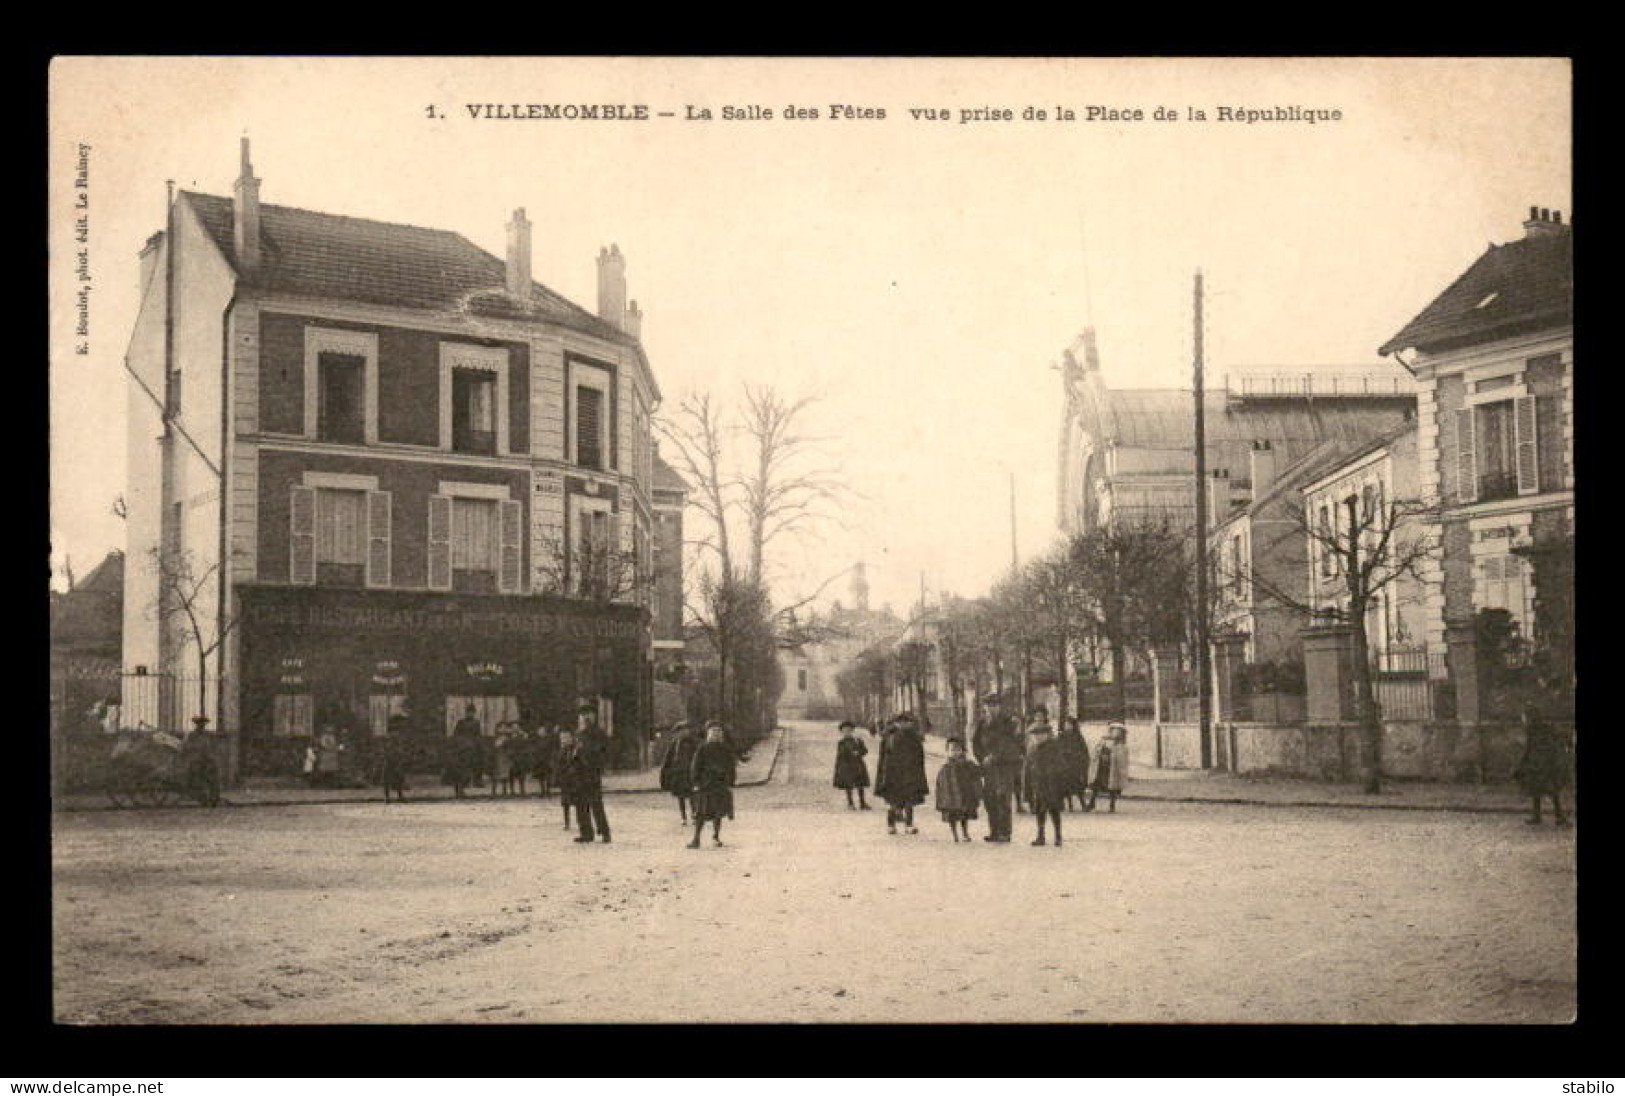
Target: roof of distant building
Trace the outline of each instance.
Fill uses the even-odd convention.
[[[1573,235],[1571,226],[1559,225],[1549,231],[1534,232],[1522,239],[1491,247],[1378,351],[1384,355],[1406,349],[1436,350],[1495,339],[1572,321],[1573,293]]]
[[[686,494],[690,489],[690,484],[657,453],[653,457],[653,489],[658,490]]]
[[[614,341],[636,345],[637,339],[543,285],[534,282],[531,301],[522,303],[506,293],[506,262],[476,246],[456,232],[356,218],[269,204],[261,204],[262,261],[253,275],[243,275],[235,260],[233,202],[228,198],[187,191],[180,195],[195,211],[224,258],[249,285],[295,296],[345,300],[388,306],[471,313],[494,319],[530,320],[556,324]]]

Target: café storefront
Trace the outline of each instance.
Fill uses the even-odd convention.
[[[403,715],[414,767],[430,771],[439,765],[446,738],[471,705],[488,736],[500,721],[517,720],[525,726],[574,725],[576,707],[584,698],[595,704],[612,741],[611,763],[617,767],[636,766],[646,748],[651,662],[645,614],[637,607],[546,598],[299,587],[240,587],[240,634],[242,763],[245,775],[298,773],[311,739],[329,729],[361,759],[371,754],[389,730],[392,716]]]

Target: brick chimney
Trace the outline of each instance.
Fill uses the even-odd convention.
[[[1085,355],[1084,367],[1086,371],[1100,372],[1100,363],[1097,349],[1094,328],[1086,327],[1082,333]]]
[[[1250,467],[1251,495],[1254,500],[1261,498],[1276,478],[1277,470],[1276,455],[1269,440],[1254,440],[1250,454]]]
[[[250,156],[250,143],[246,136],[241,139],[241,159],[240,174],[234,186],[233,212],[235,253],[239,270],[247,275],[258,270],[261,258],[261,215],[259,195],[260,180],[254,176]]]
[[[527,220],[524,207],[515,209],[507,226],[506,288],[509,295],[519,300],[530,301],[532,294],[531,253],[531,223]]]
[[[627,318],[627,297],[624,258],[614,243],[607,248],[601,248],[598,258],[598,314],[600,318],[624,330]]]
[[[1523,224],[1527,238],[1545,235],[1556,235],[1569,230],[1571,226],[1564,224],[1562,211],[1530,206],[1529,217]]]
[[[1208,499],[1208,524],[1210,529],[1216,527],[1229,517],[1231,512],[1231,487],[1230,474],[1227,469],[1219,468],[1211,471],[1208,483],[1209,494]]]
[[[635,338],[641,338],[641,326],[643,315],[635,299],[628,306],[624,313],[623,330]]]

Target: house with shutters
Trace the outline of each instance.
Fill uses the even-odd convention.
[[[142,302],[129,350],[129,569],[123,627],[125,670],[169,676],[197,665],[196,638],[161,610],[176,594],[152,559],[181,561],[204,610],[208,676],[217,680],[204,712],[231,736],[233,766],[247,773],[291,770],[310,736],[328,726],[364,745],[387,732],[398,714],[428,754],[471,705],[489,734],[499,721],[567,722],[583,697],[597,704],[623,764],[639,756],[652,699],[650,604],[654,587],[655,468],[650,416],[661,395],[640,340],[641,311],[626,299],[625,259],[614,245],[599,252],[596,313],[531,280],[531,225],[521,208],[507,225],[507,257],[492,256],[457,233],[262,203],[246,140],[232,196],[172,193],[166,224],[141,252]]]
[[[1465,628],[1485,609],[1504,609],[1521,638],[1538,642],[1563,629],[1572,636],[1572,581],[1575,472],[1573,450],[1573,227],[1556,211],[1532,207],[1521,239],[1492,246],[1381,348],[1415,374],[1419,385],[1417,438],[1419,490],[1439,503],[1440,553],[1425,569],[1427,591],[1423,618],[1428,650],[1445,651],[1452,627]]]

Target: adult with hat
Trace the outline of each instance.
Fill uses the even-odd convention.
[[[887,821],[888,833],[895,834],[897,824],[902,821],[908,834],[918,833],[914,823],[913,808],[925,801],[930,791],[925,772],[924,743],[918,724],[911,712],[903,712],[896,717],[881,741],[875,786],[876,794],[888,803]]]
[[[1023,763],[1023,748],[1015,723],[1003,710],[1002,699],[996,692],[981,698],[978,726],[973,738],[973,752],[984,773],[983,794],[988,815],[989,833],[983,840],[996,843],[1006,843],[1011,840],[1013,827],[1013,802]]]
[[[606,759],[606,743],[596,724],[596,710],[591,704],[583,703],[578,707],[578,728],[570,755],[564,765],[570,770],[575,791],[574,802],[579,830],[578,843],[590,843],[597,837],[607,844],[612,840],[603,800],[602,777]]]

